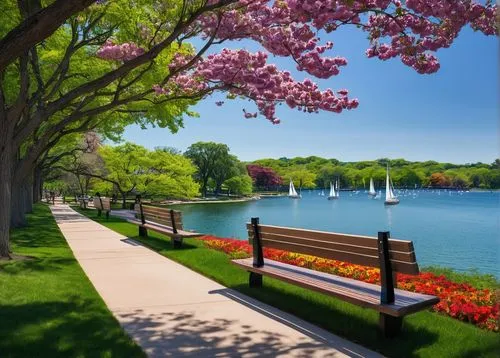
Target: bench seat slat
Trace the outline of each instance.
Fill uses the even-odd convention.
[[[304,268],[294,266],[266,259],[264,267],[258,268],[253,267],[253,258],[234,260],[232,262],[246,270],[272,277],[297,285],[329,295],[334,296],[351,303],[364,307],[374,309],[382,313],[397,317],[401,317],[433,305],[440,301],[437,297],[395,289],[395,300],[394,304],[380,304],[380,286],[337,276]]]

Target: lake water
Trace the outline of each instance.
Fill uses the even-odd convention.
[[[399,193],[401,204],[394,206],[384,206],[383,199],[379,200],[369,199],[365,192],[354,193],[342,192],[339,200],[328,201],[325,196],[319,196],[319,191],[303,191],[301,200],[295,200],[284,197],[264,199],[243,203],[207,204],[180,205],[175,208],[183,211],[185,227],[201,232],[222,237],[230,237],[247,240],[245,224],[252,217],[259,217],[262,224],[276,225],[364,235],[376,236],[378,231],[390,230],[392,238],[408,239],[414,242],[417,258],[420,266],[437,265],[453,268],[460,271],[474,269],[500,277],[500,260],[499,256],[500,238],[500,192],[450,192],[442,191],[409,191]]]

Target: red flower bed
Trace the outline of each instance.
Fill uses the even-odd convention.
[[[441,302],[432,307],[434,311],[443,313],[462,321],[469,322],[479,327],[493,331],[499,331],[499,306],[494,293],[487,289],[478,289],[467,284],[463,284],[450,281],[443,275],[439,276],[429,272],[422,272],[418,275],[397,274],[397,282],[398,288],[414,292],[438,296]],[[264,257],[273,260],[328,273],[351,278],[370,283],[380,284],[379,269],[346,263],[341,261],[331,260],[274,249],[264,248]],[[234,239],[220,238],[212,236],[205,236],[201,238],[207,247],[224,252],[232,258],[243,258],[251,256],[252,249],[248,242]]]

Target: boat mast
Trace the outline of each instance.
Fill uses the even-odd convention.
[[[389,165],[387,164],[386,184],[386,196],[385,200],[387,201],[391,199],[392,199],[392,193],[390,185],[389,169]]]

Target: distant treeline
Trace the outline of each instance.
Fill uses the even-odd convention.
[[[373,178],[377,187],[385,186],[386,167],[389,163],[391,174],[391,179],[396,187],[410,188],[419,187],[451,187],[459,189],[471,188],[494,189],[500,188],[500,158],[491,164],[479,163],[462,164],[440,163],[435,161],[413,162],[402,159],[392,159],[383,158],[372,161],[342,162],[336,159],[327,159],[315,156],[304,157],[271,159],[262,159],[254,161],[251,165],[273,169],[279,176],[283,184],[288,184],[291,178],[296,186],[307,188],[327,188],[330,181],[339,178],[342,187],[357,188],[368,188],[370,179]],[[266,188],[261,185],[260,189],[273,189],[272,186]]]

